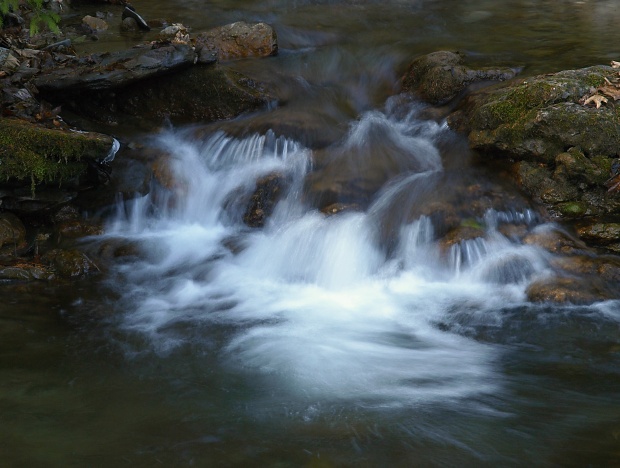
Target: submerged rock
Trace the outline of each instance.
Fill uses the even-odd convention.
[[[100,18],[87,15],[81,20],[87,27],[96,32],[107,30],[109,26],[104,20]]]
[[[410,65],[402,80],[403,91],[412,92],[425,101],[435,105],[445,104],[462,92],[471,84],[486,81],[503,81],[516,77],[516,71],[509,68],[483,68],[475,69],[465,66],[465,57],[459,53],[447,51],[439,51],[415,59]]]
[[[276,204],[286,193],[290,184],[286,176],[280,173],[275,173],[264,176],[257,180],[254,192],[252,194],[243,218],[244,223],[251,227],[263,227],[268,217],[272,214]]]

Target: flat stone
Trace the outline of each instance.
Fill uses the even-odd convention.
[[[62,92],[72,92],[88,90],[105,90],[123,87],[144,79],[161,75],[177,69],[193,65],[196,60],[196,54],[191,46],[184,44],[153,45],[149,44],[118,52],[101,54],[94,54],[88,58],[92,63],[88,65],[73,63],[66,66],[45,70],[43,74],[35,79],[35,84],[41,93]]]

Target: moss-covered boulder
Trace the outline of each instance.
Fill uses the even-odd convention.
[[[516,77],[516,71],[509,68],[471,68],[465,65],[465,55],[456,52],[444,51],[438,51],[415,59],[409,66],[407,71],[402,79],[402,85],[403,91],[412,92],[422,99],[432,104],[440,105],[449,102],[470,85],[474,83],[486,81],[502,81]]]
[[[33,189],[37,184],[44,183],[62,184],[77,177],[86,171],[89,162],[106,158],[113,147],[114,139],[106,135],[89,132],[81,132],[52,128],[48,128],[17,119],[0,119],[0,183],[24,182],[31,185]]]
[[[612,176],[613,161],[620,156],[620,107],[610,97],[605,104],[598,107],[586,105],[587,98],[601,88],[618,82],[618,70],[605,66],[595,66],[578,70],[570,70],[511,81],[472,93],[448,119],[452,128],[467,133],[471,148],[492,157],[501,158],[513,165],[515,178],[525,192],[546,206],[552,215],[559,217],[576,218],[584,216],[620,213],[620,198],[607,191],[606,181]]]

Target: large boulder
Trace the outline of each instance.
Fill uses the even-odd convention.
[[[206,63],[216,60],[227,60],[251,57],[263,57],[276,55],[278,51],[276,31],[269,25],[265,23],[248,23],[242,21],[215,28],[200,34],[196,38],[196,50],[200,61]]]
[[[453,99],[467,88],[470,84],[487,81],[504,81],[515,77],[516,70],[508,68],[471,68],[465,65],[465,58],[461,53],[446,51],[438,51],[415,59],[409,66],[407,71],[402,79],[402,85],[403,91],[412,92],[425,101],[435,105],[442,105]]]
[[[516,181],[527,194],[544,205],[552,216],[574,218],[592,215],[620,214],[620,198],[608,192],[609,180],[613,175],[614,162],[620,155],[620,108],[611,98],[600,101],[588,98],[618,86],[618,70],[605,66],[596,66],[583,69],[566,71],[516,80],[477,91],[468,96],[448,119],[450,126],[467,134],[471,147],[486,155],[504,160],[511,165]]]

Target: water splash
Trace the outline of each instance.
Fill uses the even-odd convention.
[[[517,245],[497,232],[498,224],[509,222],[535,224],[535,216],[527,211],[487,212],[483,237],[455,244],[447,255],[438,247],[433,221],[426,215],[410,221],[397,217],[395,249],[386,250],[380,227],[385,211],[406,210],[420,198],[402,197],[420,186],[431,192],[442,166],[433,138],[445,129],[440,125],[422,125],[410,116],[400,121],[374,111],[363,116],[336,151],[345,148],[352,165],[378,157],[365,147],[379,136],[395,143],[391,155],[407,164],[398,171],[404,174],[383,189],[366,212],[350,212],[326,217],[304,201],[303,185],[313,154],[297,142],[268,133],[240,139],[218,132],[199,142],[182,132],[164,134],[158,142],[170,155],[180,193],[172,209],[167,199],[150,195],[120,206],[118,215],[108,234],[141,240],[146,251],[141,261],[118,269],[125,279],[121,293],[125,311],[122,327],[129,333],[149,337],[152,349],[165,355],[190,344],[193,348],[209,341],[213,329],[226,325],[226,344],[219,350],[221,362],[232,371],[271,377],[273,385],[297,395],[335,399],[352,398],[393,405],[414,404],[437,398],[456,398],[492,390],[498,383],[493,380],[494,353],[488,346],[437,327],[465,304],[490,317],[507,304],[520,303],[528,279],[547,268],[536,247]],[[249,229],[229,208],[230,200],[253,189],[257,177],[277,171],[288,173],[294,184],[263,230]]]

